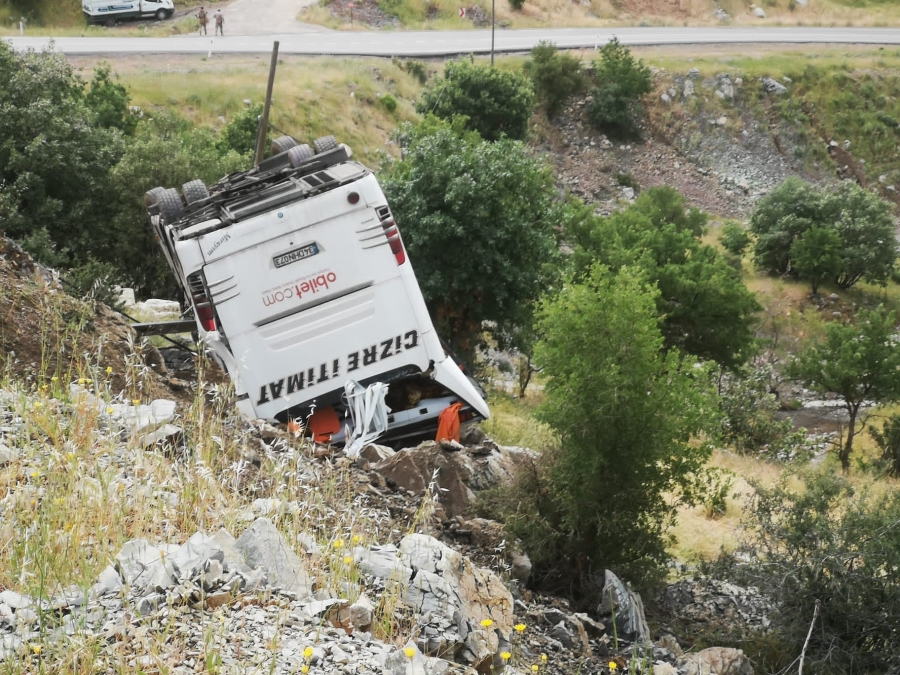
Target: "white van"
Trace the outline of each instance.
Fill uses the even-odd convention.
[[[83,0],[82,7],[86,21],[90,24],[104,24],[109,26],[114,25],[117,21],[127,19],[155,19],[161,21],[171,17],[175,11],[173,0]]]
[[[315,141],[315,150],[284,136],[273,143],[273,156],[250,171],[232,174],[208,189],[199,180],[184,184],[181,196],[176,190],[157,188],[147,193],[148,210],[161,245],[194,310],[198,335],[229,373],[236,390],[238,408],[248,416],[286,422],[330,409],[342,418],[347,405],[342,396],[348,379],[366,386],[376,382],[388,383],[387,405],[392,408],[385,442],[408,442],[434,435],[439,413],[454,403],[461,403],[460,421],[487,419],[489,411],[480,388],[444,348],[436,334],[389,205],[373,173],[350,158],[350,150],[329,136]],[[330,440],[339,441],[343,437],[336,431]]]

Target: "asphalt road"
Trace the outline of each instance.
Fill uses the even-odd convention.
[[[491,30],[468,30],[464,31],[376,31],[211,37],[183,36],[164,38],[58,38],[54,40],[56,50],[67,54],[190,53],[266,53],[271,51],[273,40],[279,40],[281,54],[392,56],[416,56],[421,57],[490,52]],[[496,30],[496,52],[526,52],[542,40],[550,40],[561,48],[592,48],[616,36],[623,44],[631,45],[808,43],[900,45],[900,29],[869,28],[741,28],[622,27],[613,29],[572,28],[568,29]],[[50,38],[30,37],[5,38],[17,49],[42,49],[49,44]]]

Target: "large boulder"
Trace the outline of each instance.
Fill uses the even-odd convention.
[[[471,447],[464,447],[457,444],[426,442],[414,448],[404,449],[374,465],[373,469],[385,478],[389,483],[420,494],[434,481],[440,489],[440,502],[447,517],[452,518],[465,512],[475,492],[493,487],[511,479],[517,463],[526,455],[533,455],[531,451],[523,449],[497,446],[492,443]]]
[[[375,549],[356,548],[354,555],[362,571],[395,583],[405,601],[417,614],[431,616],[442,629],[422,647],[427,651],[439,653],[455,660],[481,668],[503,664],[498,655],[509,648],[509,637],[514,625],[512,596],[499,577],[491,571],[475,567],[468,558],[427,535],[413,534],[405,537],[398,548],[382,547]]]
[[[642,600],[639,594],[632,590],[613,573],[609,570],[605,570],[605,581],[601,601],[598,612],[601,617],[608,617],[615,625],[619,636],[631,641],[649,643],[651,634],[646,619]]]
[[[268,584],[294,594],[303,599],[312,595],[312,581],[303,563],[270,520],[266,518],[259,518],[243,533],[236,543],[236,549],[240,551],[248,565],[265,569],[267,573]]]
[[[683,662],[685,669],[686,675],[753,675],[754,671],[749,660],[740,649],[720,647],[712,647],[687,656]]]

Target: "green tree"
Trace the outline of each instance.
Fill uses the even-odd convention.
[[[887,474],[893,477],[900,477],[900,414],[895,413],[886,419],[881,429],[870,429],[870,434],[882,452],[881,459],[885,466]]]
[[[131,114],[129,107],[130,97],[125,87],[111,79],[109,64],[103,63],[95,69],[93,79],[84,99],[87,106],[93,112],[95,125],[104,128],[117,128],[127,135],[133,134],[138,122],[138,118]]]
[[[86,257],[105,235],[98,227],[110,219],[114,202],[109,174],[123,153],[124,145],[119,129],[107,129],[96,126],[94,112],[85,105],[81,84],[63,56],[52,52],[16,53],[0,40],[0,200],[7,215],[2,225],[8,236],[24,240],[45,228],[61,260],[69,263]]]
[[[838,453],[843,471],[848,473],[861,408],[868,400],[882,405],[900,400],[900,348],[895,339],[895,315],[880,306],[873,311],[859,310],[856,325],[844,325],[834,322],[827,325],[825,341],[802,350],[789,365],[788,374],[813,390],[823,393],[834,393],[841,397],[849,418],[846,438]]]
[[[520,142],[507,139],[488,144],[472,133],[461,133],[430,116],[423,123],[424,129],[406,129],[404,159],[386,168],[383,185],[395,215],[429,310],[439,332],[461,356],[470,357],[483,337],[483,326],[503,344],[508,344],[528,321],[533,304],[547,287],[557,250],[554,226],[560,218],[551,171]]]
[[[798,238],[794,242],[791,249],[791,255],[794,267],[799,275],[811,282],[811,288],[813,295],[817,294],[819,286],[825,279],[832,278],[840,267],[841,261],[840,257],[842,245],[842,239],[836,231],[817,226],[813,226],[807,230]]]
[[[569,98],[583,91],[586,83],[582,70],[580,60],[568,54],[560,53],[552,42],[542,41],[531,50],[531,58],[524,64],[524,72],[532,81],[537,101],[545,107],[548,116],[555,116]]]
[[[649,68],[641,61],[635,59],[628,48],[620,43],[616,37],[600,48],[599,58],[594,61],[595,80],[596,85],[591,92],[592,100],[587,111],[588,118],[593,126],[598,130],[621,135],[628,135],[635,132],[637,120],[642,114],[641,98],[652,90],[652,80]]]
[[[659,293],[638,271],[625,268],[614,274],[602,265],[594,265],[580,283],[568,283],[557,296],[542,303],[538,327],[541,337],[535,359],[544,368],[546,403],[540,415],[559,435],[558,447],[543,454],[532,489],[514,491],[513,506],[504,516],[512,532],[523,539],[533,561],[545,574],[555,572],[569,584],[574,566],[582,571],[572,585],[590,593],[591,576],[605,567],[623,571],[637,582],[655,577],[666,559],[666,534],[674,519],[673,503],[691,503],[698,495],[698,480],[711,450],[707,444],[695,441],[715,417],[709,374],[684,364],[676,350],[665,352],[655,307]]]
[[[121,160],[114,168],[111,175],[114,193],[120,196],[105,239],[94,247],[94,255],[99,261],[114,263],[122,275],[139,293],[156,297],[172,297],[177,288],[171,272],[147,223],[146,207],[143,200],[145,192],[157,186],[179,188],[186,182],[199,178],[210,184],[231,172],[248,168],[249,157],[230,150],[222,155],[215,136],[208,130],[196,129],[175,115],[160,111],[150,123],[141,125]]]
[[[417,105],[417,109],[421,114],[432,113],[442,119],[450,121],[454,116],[466,116],[469,129],[476,131],[486,140],[495,141],[504,136],[516,140],[523,140],[527,134],[534,93],[529,79],[517,72],[504,71],[487,66],[478,65],[470,57],[448,62],[445,66],[444,76],[436,78],[426,89]]]
[[[752,354],[754,346],[754,315],[760,308],[753,295],[743,284],[739,275],[713,247],[702,244],[700,237],[705,231],[706,215],[698,210],[684,208],[684,198],[670,187],[656,187],[644,191],[633,205],[606,218],[596,218],[587,211],[567,222],[567,237],[574,246],[571,262],[576,274],[585,274],[596,260],[616,270],[624,266],[634,266],[644,270],[649,280],[658,286],[657,311],[663,318],[662,330],[668,347],[676,347],[701,358],[713,360],[729,368],[738,367]]]
[[[242,155],[252,155],[255,151],[259,125],[259,120],[263,110],[262,104],[253,104],[238,111],[222,131],[219,138],[219,148],[223,153],[230,150]]]
[[[719,240],[727,252],[739,257],[742,256],[752,241],[751,237],[745,228],[740,224],[736,222],[729,222],[724,225],[719,236]]]
[[[791,177],[761,200],[751,216],[751,229],[756,236],[754,259],[761,268],[780,274],[785,274],[796,271],[792,255],[793,245],[806,231],[815,226],[831,230],[839,235],[841,242],[839,264],[830,276],[839,288],[849,288],[862,279],[875,283],[885,283],[890,276],[898,255],[898,245],[894,236],[890,206],[876,195],[851,182],[844,182],[836,189],[820,190],[796,177]]]

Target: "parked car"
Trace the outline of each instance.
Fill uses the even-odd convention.
[[[277,421],[310,420],[319,440],[343,441],[348,402],[344,391],[348,379],[365,387],[380,382],[389,386],[385,400],[391,411],[382,442],[400,444],[434,436],[440,413],[459,402],[459,421],[468,424],[490,416],[483,391],[444,348],[435,331],[391,210],[373,172],[351,158],[351,150],[328,135],[310,146],[285,136],[274,141],[271,156],[254,169],[229,175],[209,188],[197,179],[184,185],[182,190],[155,188],[145,195],[152,225],[167,259],[194,311],[197,333],[234,382],[238,408],[247,416]]]
[[[175,12],[173,0],[83,0],[82,7],[85,18],[88,24],[104,24],[110,27],[120,20],[131,19],[155,19],[160,21],[170,18]]]

